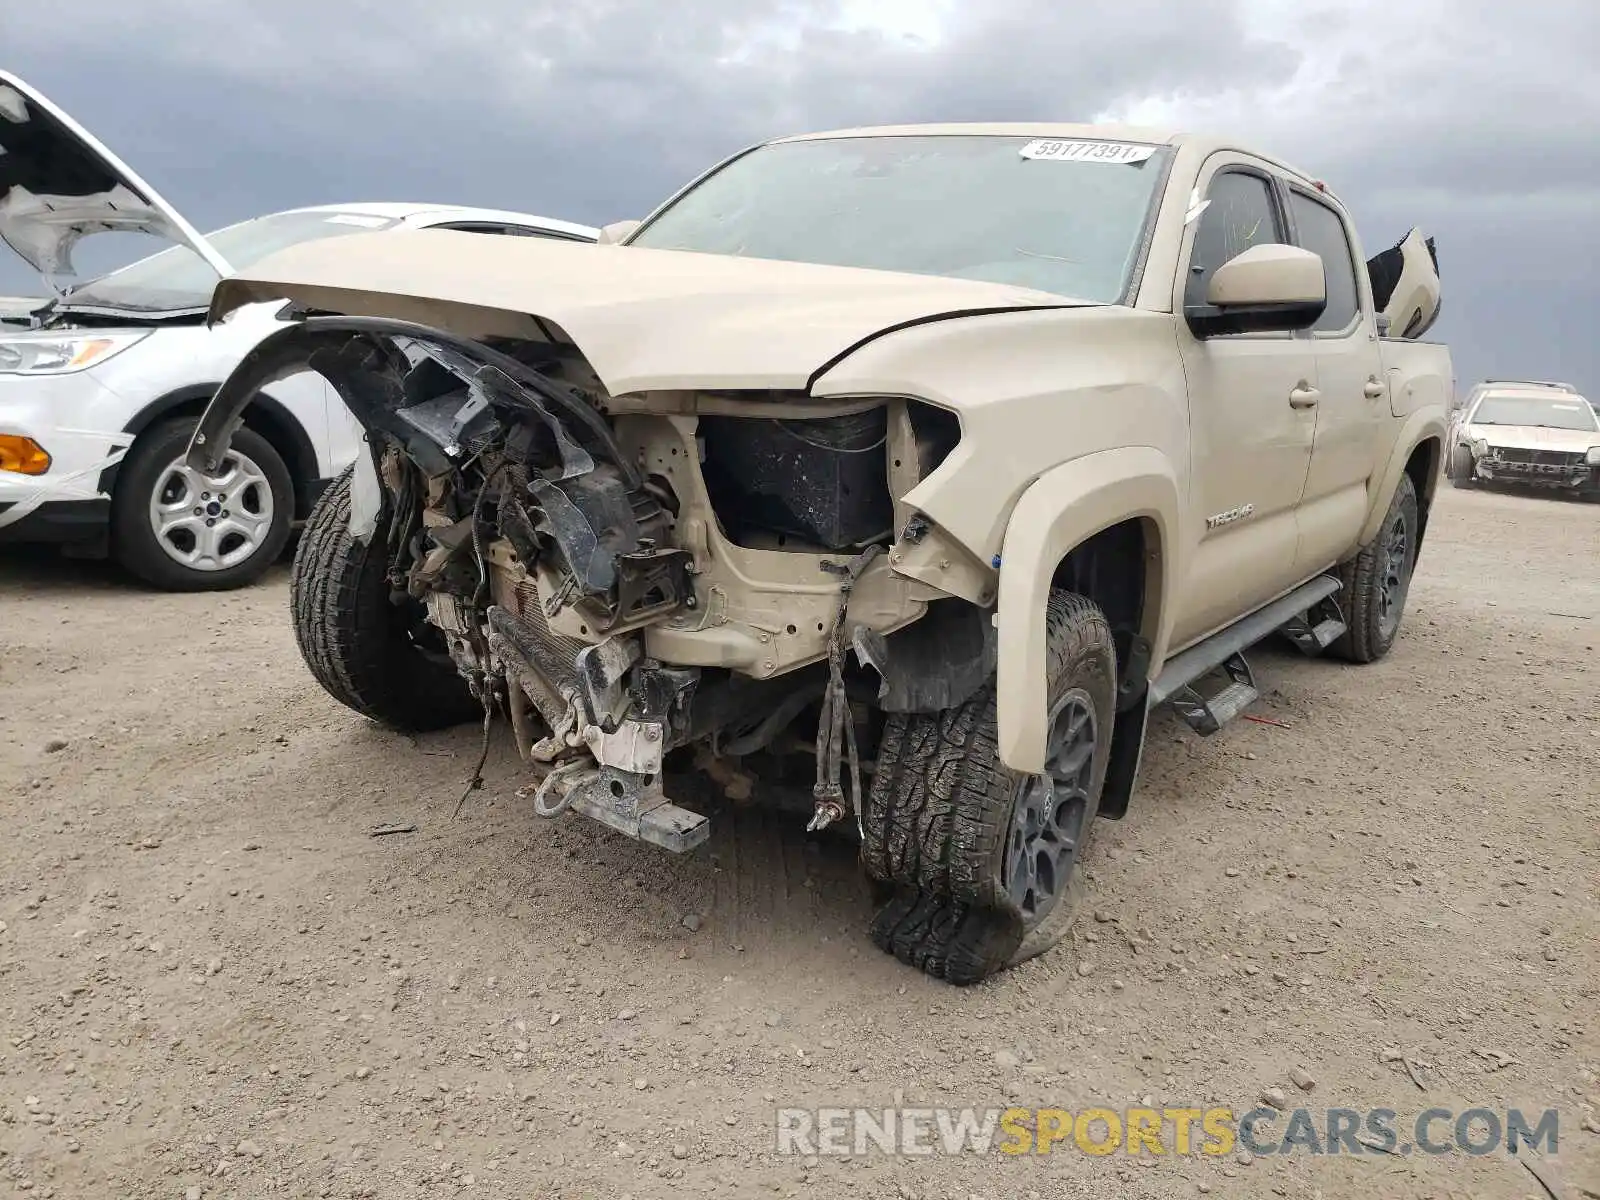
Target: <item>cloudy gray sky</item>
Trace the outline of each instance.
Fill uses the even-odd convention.
[[[1239,133],[1324,178],[1355,210],[1370,254],[1419,224],[1437,237],[1447,300],[1437,335],[1451,340],[1462,385],[1491,374],[1565,379],[1600,394],[1600,220],[1600,163],[1600,79],[1589,59],[1600,42],[1600,8],[1590,0],[1410,0],[1128,0],[1093,11],[1048,0],[552,0],[208,0],[73,0],[69,21],[58,4],[0,2],[0,64],[42,89],[115,149],[203,229],[294,204],[359,199],[424,199],[512,208],[596,223],[641,214],[703,166],[753,140],[809,128],[916,120],[1123,118]],[[21,282],[9,263],[0,267],[0,291]]]

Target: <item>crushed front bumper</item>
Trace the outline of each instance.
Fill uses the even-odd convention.
[[[1586,462],[1584,454],[1561,451],[1491,448],[1489,453],[1475,458],[1473,472],[1475,478],[1487,482],[1512,483],[1545,488],[1574,490],[1600,486],[1600,468]]]

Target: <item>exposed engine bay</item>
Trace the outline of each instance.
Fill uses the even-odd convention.
[[[504,713],[521,756],[542,773],[525,791],[542,817],[576,809],[628,834],[681,852],[705,840],[708,819],[671,802],[662,783],[667,756],[684,749],[734,799],[746,798],[751,778],[740,761],[751,755],[814,757],[809,809],[814,829],[857,815],[881,712],[944,708],[973,694],[994,672],[993,573],[896,500],[939,465],[961,438],[954,415],[921,402],[873,397],[822,403],[803,394],[694,392],[618,398],[607,394],[576,348],[558,340],[481,342],[404,321],[310,315],[269,336],[222,388],[195,437],[191,460],[222,453],[233,420],[264,383],[308,366],[330,381],[367,432],[370,457],[357,462],[351,528],[357,538],[382,538],[392,601],[422,613],[485,713],[484,729]]]

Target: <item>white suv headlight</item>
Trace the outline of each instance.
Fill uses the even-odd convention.
[[[1487,439],[1479,438],[1472,445],[1472,452],[1477,457],[1484,457],[1488,455],[1490,448]]]
[[[149,331],[134,332],[80,333],[56,335],[28,335],[0,338],[0,374],[36,376],[74,373],[98,365],[149,336]]]
[[[1593,466],[1600,466],[1600,444],[1589,448],[1586,455],[1586,464]]]

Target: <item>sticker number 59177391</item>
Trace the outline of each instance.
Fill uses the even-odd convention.
[[[1132,164],[1142,162],[1151,157],[1158,148],[1154,145],[1126,142],[1107,142],[1054,139],[1036,139],[1021,148],[1021,157],[1025,159],[1056,161],[1091,162],[1114,164]]]

